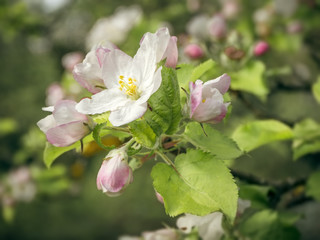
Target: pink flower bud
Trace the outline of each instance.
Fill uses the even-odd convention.
[[[269,45],[268,43],[264,41],[261,41],[257,43],[254,47],[254,54],[255,56],[259,56],[265,54],[269,49]]]
[[[40,120],[37,124],[41,131],[45,133],[48,141],[52,144],[57,147],[63,147],[68,146],[83,138],[85,136],[90,133],[90,125],[92,124],[89,120],[87,116],[76,111],[75,107],[77,103],[71,100],[61,100],[56,103],[54,107],[43,108],[43,110],[51,111],[53,113]]]
[[[227,33],[227,26],[225,20],[222,15],[220,15],[218,14],[211,18],[211,20],[209,20],[208,25],[209,34],[213,37],[217,39],[221,39],[225,37]]]
[[[164,201],[162,196],[157,192],[156,191],[156,196],[158,201],[163,204],[164,204]]]
[[[127,156],[126,152],[122,149],[117,149],[109,152],[102,164],[97,176],[97,188],[102,191],[106,194],[110,196],[116,196],[120,194],[124,190],[127,185],[133,181],[133,176],[132,169],[128,166]]]
[[[202,57],[203,57],[204,53],[204,52],[200,46],[196,44],[190,44],[185,47],[184,52],[186,55],[192,59],[198,59]]]
[[[227,74],[223,74],[223,75],[215,79],[208,81],[203,84],[202,80],[197,80],[195,83],[191,82],[189,83],[190,91],[190,118],[194,120],[199,122],[210,123],[217,123],[221,121],[225,117],[229,103],[224,103],[223,94],[228,90],[230,83],[230,78]]]

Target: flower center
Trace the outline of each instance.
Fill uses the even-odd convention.
[[[132,77],[126,78],[125,76],[121,75],[119,76],[119,80],[118,82],[120,86],[119,89],[127,95],[132,99],[135,100],[139,98],[140,97],[138,92],[136,84],[137,80],[134,78],[130,78]]]

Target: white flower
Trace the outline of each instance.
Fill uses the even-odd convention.
[[[140,20],[142,16],[142,11],[140,7],[135,5],[128,7],[119,7],[113,15],[106,18],[102,18],[97,21],[91,30],[86,40],[86,44],[88,49],[90,49],[94,46],[101,43],[103,41],[109,41],[118,44],[122,43],[126,38],[128,33]]]
[[[164,28],[159,30],[155,34],[147,33],[144,36],[137,54],[133,58],[118,49],[113,49],[105,54],[102,64],[102,78],[106,89],[93,95],[91,99],[87,98],[79,102],[76,107],[77,111],[84,114],[98,114],[110,111],[109,121],[115,126],[120,126],[131,122],[141,117],[147,111],[147,102],[151,95],[160,87],[162,79],[161,76],[161,67],[157,68],[157,62],[167,56],[166,50],[170,45],[169,43],[171,39],[168,29]]]
[[[197,227],[199,235],[203,240],[219,240],[224,233],[224,231],[222,227],[222,222],[223,214],[219,212],[215,212],[204,216],[197,216],[189,214],[187,214],[177,219],[177,227],[185,233],[189,233],[191,232],[193,227]]]

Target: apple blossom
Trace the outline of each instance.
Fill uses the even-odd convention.
[[[75,65],[73,71],[73,75],[76,80],[81,86],[85,88],[92,93],[97,93],[101,91],[105,88],[102,78],[102,62],[105,55],[108,52],[112,49],[118,48],[113,44],[109,42],[105,42],[104,44],[98,45],[92,48],[90,52],[86,56],[82,63]]]
[[[187,27],[187,32],[191,35],[199,39],[206,39],[208,36],[208,32],[205,26],[207,26],[207,24],[210,18],[206,15],[200,15],[193,17],[187,24],[186,29]]]
[[[179,237],[175,229],[165,228],[166,229],[161,229],[151,232],[143,232],[142,235],[143,239],[146,240],[178,240],[179,238]]]
[[[75,65],[79,63],[83,60],[84,57],[82,53],[80,52],[72,52],[65,54],[62,58],[62,64],[65,69],[70,72],[72,72]]]
[[[37,124],[41,131],[45,133],[48,141],[52,144],[57,147],[62,147],[70,145],[81,139],[85,136],[90,133],[90,128],[92,124],[86,115],[77,112],[75,108],[77,102],[70,100],[62,100],[57,102],[54,106],[45,108],[42,109],[50,112],[51,110],[52,114],[40,120]]]
[[[227,108],[230,103],[224,103],[223,94],[228,90],[230,83],[230,77],[226,74],[224,74],[219,77],[215,79],[207,81],[203,84],[202,80],[197,80],[195,83],[191,82],[189,83],[190,91],[190,118],[194,119],[194,120],[199,122],[216,123],[220,122],[225,116],[227,112]]]
[[[58,101],[62,100],[65,96],[63,89],[60,84],[56,83],[52,83],[47,89],[46,94],[47,95],[46,100],[46,104],[47,106],[51,106],[55,105]]]
[[[113,49],[106,53],[102,62],[102,78],[106,89],[93,95],[91,99],[87,98],[83,99],[77,104],[76,109],[83,114],[98,114],[110,111],[109,121],[115,126],[120,126],[131,122],[141,117],[147,111],[147,102],[151,95],[160,87],[162,79],[161,74],[162,67],[157,67],[158,62],[166,57],[167,61],[172,57],[167,55],[167,50],[169,47],[171,39],[167,28],[162,28],[154,34],[146,33],[141,41],[141,45],[134,58],[117,49]]]
[[[127,35],[132,28],[139,22],[142,17],[142,11],[140,7],[135,5],[128,7],[120,7],[116,10],[114,14],[106,18],[102,18],[97,21],[94,25],[90,31],[86,41],[87,48],[90,49],[94,46],[104,41],[109,41],[118,44],[122,43],[126,39]]]
[[[215,212],[204,216],[197,216],[189,214],[185,214],[187,215],[178,218],[177,223],[178,228],[185,233],[189,234],[192,230],[192,228],[196,227],[198,231],[200,237],[204,240],[219,240],[222,236],[224,233],[224,231],[222,227],[222,222],[223,214],[219,212]]]
[[[110,151],[103,162],[97,176],[97,188],[105,193],[110,196],[115,196],[119,195],[126,186],[133,181],[133,174],[131,169],[128,164],[128,157],[126,151],[122,148]]]
[[[217,39],[221,39],[225,37],[227,33],[227,25],[223,16],[219,14],[218,14],[214,16],[208,21],[207,25],[209,33],[213,38]]]

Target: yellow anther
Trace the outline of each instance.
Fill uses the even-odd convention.
[[[121,75],[118,77],[122,80],[125,78],[123,77],[125,76]]]
[[[202,103],[205,103],[206,99],[204,99],[203,98]]]

